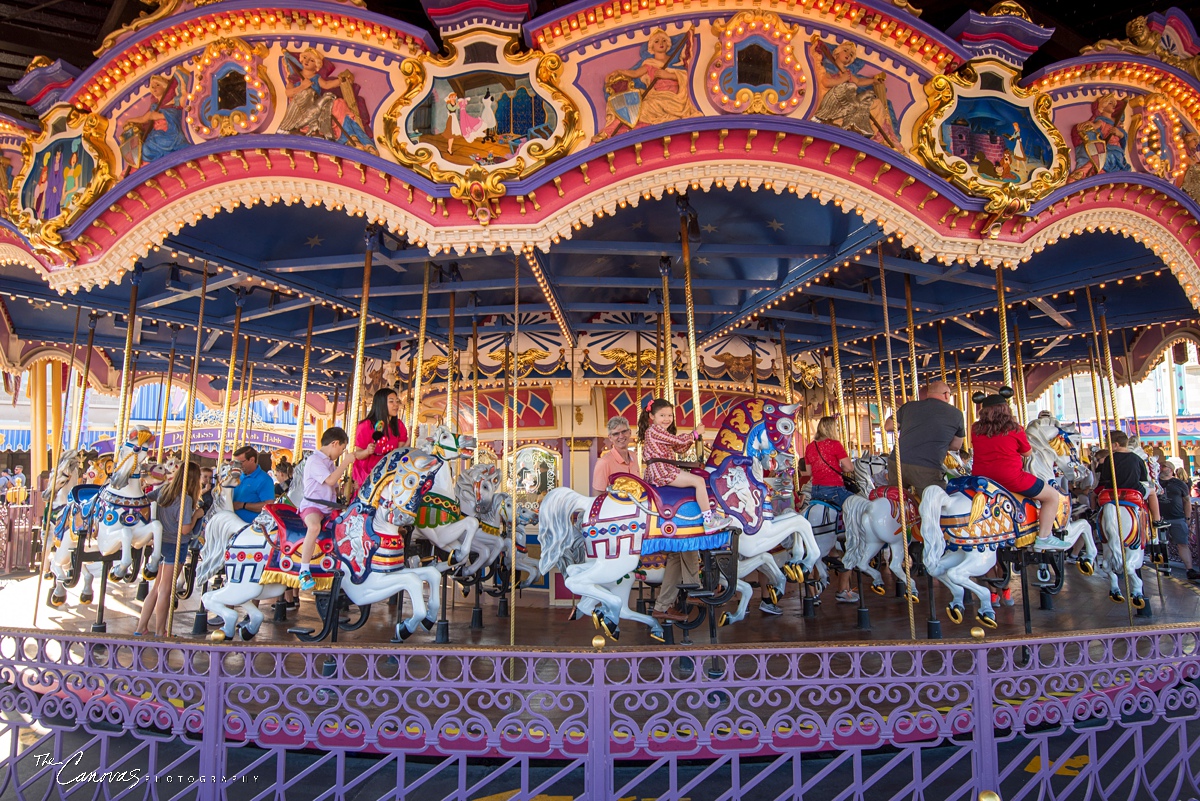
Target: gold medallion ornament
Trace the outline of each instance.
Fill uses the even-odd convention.
[[[9,202],[9,216],[37,251],[65,260],[75,260],[74,250],[64,243],[60,231],[75,220],[93,201],[113,184],[113,155],[105,143],[108,120],[102,116],[61,106],[44,119],[42,131],[22,144],[22,168],[13,181]]]
[[[556,55],[524,50],[516,34],[474,29],[445,39],[446,56],[424,53],[401,62],[402,89],[383,116],[383,135],[378,138],[399,163],[438,183],[450,184],[450,195],[464,203],[469,214],[484,226],[499,213],[498,200],[506,194],[505,182],[520,179],[569,153],[584,138],[577,107],[559,87],[564,62]]]
[[[913,152],[921,163],[966,193],[986,199],[984,229],[994,238],[1002,222],[1029,209],[1030,205],[1066,183],[1070,165],[1068,144],[1051,120],[1051,97],[1036,90],[1024,90],[1017,83],[1018,72],[1003,62],[993,59],[981,59],[952,74],[935,76],[925,84],[928,107],[915,123]]]

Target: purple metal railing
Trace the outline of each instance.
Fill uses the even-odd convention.
[[[583,798],[739,798],[974,799],[981,790],[997,790],[1006,801],[1047,798],[1187,799],[1199,797],[1200,701],[1200,626],[1182,626],[996,642],[956,642],[577,652],[523,649],[504,650],[219,646],[0,630],[0,797],[21,799],[94,794],[95,784],[55,785],[90,771],[111,771],[100,795],[111,798],[464,799],[502,794]]]

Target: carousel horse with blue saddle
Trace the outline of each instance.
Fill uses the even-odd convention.
[[[1086,522],[1070,520],[1070,497],[1057,486],[1054,475],[1037,475],[1026,470],[1023,461],[1034,454],[1026,432],[1014,418],[1009,402],[1014,392],[1006,387],[994,395],[975,394],[972,400],[981,407],[972,432],[973,452],[972,475],[950,481],[945,490],[935,485],[926,488],[919,507],[926,570],[951,590],[952,599],[946,610],[953,623],[962,623],[964,591],[972,591],[981,601],[976,620],[989,627],[996,627],[992,593],[972,578],[985,575],[996,565],[999,549],[1031,548],[1035,552],[1057,552],[1059,556],[1080,537],[1085,537],[1086,552],[1080,563],[1080,570],[1088,575],[1095,553]]]
[[[310,571],[317,591],[341,592],[364,612],[358,623],[365,622],[366,606],[408,591],[414,613],[407,621],[397,624],[397,639],[404,640],[420,627],[431,628],[440,609],[437,593],[431,590],[427,608],[424,592],[441,581],[438,567],[409,568],[404,561],[405,541],[400,529],[413,523],[421,497],[433,487],[433,476],[444,464],[440,458],[402,447],[389,453],[376,465],[348,507],[328,517],[317,539]],[[267,504],[252,523],[245,523],[232,510],[214,507],[204,531],[205,540],[195,582],[201,584],[224,569],[225,585],[202,595],[204,609],[221,617],[224,625],[211,635],[216,642],[239,636],[246,641],[257,634],[264,615],[252,601],[278,597],[289,587],[300,588],[301,549],[306,533],[305,522],[289,504]],[[328,605],[325,626],[318,640],[339,625],[335,602]],[[239,625],[237,609],[245,610],[249,620]]]
[[[119,581],[133,564],[133,551],[153,545],[153,551],[143,571],[143,577],[149,580],[155,576],[161,559],[162,525],[153,516],[152,503],[142,485],[143,475],[155,438],[149,428],[138,426],[131,429],[117,453],[115,466],[110,478],[104,485],[80,484],[72,489],[55,527],[53,555],[50,568],[55,580],[46,597],[49,605],[59,608],[66,600],[66,588],[80,577],[82,561],[99,561],[120,553],[120,557],[111,568],[110,577]],[[87,542],[94,539],[95,549],[87,549]],[[90,590],[90,571],[85,589]]]
[[[553,489],[541,502],[539,513],[542,573],[558,567],[564,574],[566,587],[581,598],[578,609],[591,614],[596,625],[616,640],[621,619],[645,623],[654,639],[664,641],[662,624],[653,617],[635,612],[628,604],[633,575],[643,559],[663,553],[686,553],[730,547],[731,530],[741,531],[737,539],[738,559],[752,559],[768,553],[785,540],[792,539],[792,553],[784,572],[797,579],[815,563],[816,551],[808,521],[794,512],[775,515],[763,477],[763,470],[782,461],[784,470],[794,469],[793,439],[797,405],[780,405],[765,399],[747,399],[735,405],[723,420],[703,469],[673,465],[701,483],[703,497],[725,514],[724,521],[711,509],[702,509],[692,487],[661,486],[632,474],[612,474],[607,491],[593,498],[564,487]]]

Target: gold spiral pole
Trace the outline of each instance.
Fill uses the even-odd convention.
[[[669,279],[671,270],[669,257],[663,257],[660,261],[660,273],[662,281],[662,307],[664,383],[663,391],[665,399],[674,406],[676,402],[675,383],[675,366],[669,292]]]
[[[368,319],[369,298],[373,260],[374,230],[369,228],[366,237],[359,317],[356,335],[356,345],[353,378],[344,417],[346,425],[344,427],[353,443],[355,438],[354,430],[362,401],[362,395],[365,378],[365,342]],[[423,339],[426,309],[423,301],[420,324]],[[410,430],[409,439],[410,444],[416,435],[415,428]],[[428,285],[428,272],[426,272],[426,296]]]
[[[908,342],[908,352],[912,375],[912,400],[920,400],[918,361],[917,363],[915,338],[914,310],[912,301],[911,274],[904,274],[904,289],[906,308],[906,335]]]
[[[898,419],[894,419],[895,438],[894,461],[899,498],[900,527],[904,538],[904,556],[903,563],[906,586],[908,618],[911,639],[916,640],[915,615],[911,571],[911,557],[909,549],[910,540],[908,527],[905,498],[906,491],[903,480],[900,444],[900,429]],[[893,409],[899,410],[896,404],[895,377],[892,369],[893,361],[891,338],[890,316],[887,296],[886,275],[884,265],[882,248],[878,248],[881,300],[883,312],[886,351],[890,385],[890,401]],[[931,605],[934,601],[932,597],[928,600]],[[900,364],[902,370],[902,360]]]
[[[1100,338],[1103,348],[1103,364],[1105,379],[1107,381],[1110,406],[1118,428],[1120,424],[1116,392],[1116,381],[1110,344],[1110,339],[1105,310],[1102,304],[1099,316],[1099,331],[1102,332]],[[1090,307],[1091,302],[1089,286],[1088,290]],[[1170,378],[1173,383],[1175,379],[1171,374]],[[1175,448],[1172,444],[1172,455]]]
[[[512,408],[511,445],[508,441],[509,430],[507,409],[509,401],[506,397],[505,429],[506,447],[505,460],[508,465],[507,485],[511,494],[514,520],[516,516],[517,506],[516,465],[516,429],[519,408],[518,399],[520,383],[519,360],[519,302],[520,280],[520,259],[514,256],[514,290],[511,359],[509,373],[512,378],[512,385],[510,394]],[[509,571],[510,612],[509,627],[510,646],[515,646],[515,637],[517,610],[516,602],[517,598],[516,540],[515,530],[510,538]],[[574,375],[572,371],[572,387],[574,382]]]
[[[1014,322],[1013,329],[1014,372],[1016,397],[1018,402],[1018,420],[1023,427],[1027,424],[1027,400],[1021,342],[1018,323]]]
[[[419,427],[419,411],[422,398],[424,353],[426,344],[427,322],[430,276],[430,266],[427,261],[424,266],[423,287],[416,349],[413,361],[413,386],[411,412],[410,438],[416,438]]]
[[[943,339],[943,321],[939,320],[936,324],[937,341],[938,345],[940,377],[943,382],[948,384],[948,377],[945,353]]]
[[[126,332],[125,345],[117,420],[117,442],[121,442],[128,432],[128,425],[134,382],[135,359],[134,346],[134,332],[137,315],[137,307],[139,287],[142,275],[142,269],[139,263],[131,275],[131,285],[129,309],[126,318]]]
[[[884,429],[884,416],[885,408],[883,404],[879,365],[877,354],[876,337],[872,337],[870,343],[872,368],[874,383],[874,391],[880,436],[880,453],[888,452],[886,433]],[[874,449],[874,424],[871,423],[871,438],[872,449]]]
[[[303,449],[303,436],[307,415],[306,409],[309,378],[313,323],[314,323],[315,305],[310,305],[309,310],[306,336],[303,357],[301,383],[296,411],[297,423],[293,451],[293,463],[297,465],[302,457]],[[314,446],[319,448],[320,442],[316,439]]]
[[[861,457],[863,448],[862,439],[862,433],[861,416],[858,403],[858,392],[853,368],[849,366],[848,371],[850,386],[852,416],[854,420],[854,431],[856,440],[857,456]]]
[[[94,350],[94,343],[95,329],[98,316],[96,312],[92,310],[89,314],[88,324],[89,328],[85,353],[83,368],[80,379],[80,389],[77,400],[77,405],[71,440],[71,449],[78,449],[81,438],[83,422],[83,416],[90,375],[90,365]],[[118,436],[123,436],[123,432],[118,432]]]
[[[758,396],[758,368],[757,341],[747,338],[746,341],[750,347],[751,353],[751,390],[754,397]]]
[[[962,374],[960,369],[958,352],[955,352],[953,356],[954,360],[955,392],[959,403],[959,407],[963,410],[966,423],[966,435],[964,438],[967,452],[970,453],[971,449],[970,420],[970,416],[968,408],[974,406],[970,402],[969,396],[963,396]]]
[[[635,404],[636,414],[640,415],[641,411],[645,406],[642,396],[642,371],[640,355],[641,353],[641,332],[639,326],[635,331],[635,350],[634,359],[635,381]],[[574,363],[572,360],[571,371],[572,378],[574,375]]]
[[[794,392],[790,372],[790,358],[788,352],[785,334],[785,324],[781,322],[778,325],[780,356],[780,383],[786,404],[794,403]]]
[[[901,405],[909,401],[907,380],[903,360],[901,358],[898,362],[899,381],[901,389]],[[890,352],[890,347],[886,349]]]
[[[170,405],[169,401],[173,387],[173,375],[176,357],[177,333],[173,331],[171,336],[166,375],[165,388],[163,393],[156,462],[162,465],[168,417]],[[188,455],[185,450],[184,457]]]
[[[340,385],[335,379],[334,386],[334,392],[332,398],[331,412],[329,426],[333,427],[337,425],[337,410],[340,394]]]
[[[656,317],[655,348],[655,368],[653,392],[655,399],[665,398],[664,385],[663,352],[662,316],[661,311]]]
[[[206,264],[203,273],[199,309],[196,327],[196,342],[190,371],[182,447],[182,465],[179,469],[183,471],[182,484],[185,493],[191,464],[190,451],[194,419],[192,412],[195,403],[202,338],[207,286],[209,276]],[[170,583],[171,601],[168,606],[168,621],[167,630],[168,636],[173,636],[173,622],[178,589],[174,571],[180,563],[182,539],[177,537],[174,563],[170,568],[169,579]],[[185,504],[181,495],[179,499],[179,514],[177,531],[182,528]],[[168,566],[160,565],[160,581],[162,581],[162,570]]]
[[[1130,397],[1131,407],[1134,423],[1134,430],[1138,434],[1140,440],[1140,422],[1136,406],[1136,402],[1134,390],[1133,371],[1129,342],[1125,330],[1122,328],[1122,336],[1126,374]],[[1171,451],[1171,455],[1175,455],[1175,443],[1172,443]]]
[[[237,349],[240,333],[241,320],[245,297],[240,288],[236,295],[235,303],[236,307],[232,336],[232,340],[226,382],[226,386],[221,423],[219,431],[217,456],[216,458],[218,466],[224,461],[229,421],[232,402],[232,395],[234,390]]]
[[[829,300],[829,309],[831,333],[831,343],[834,377],[834,386],[836,397],[839,422],[839,432],[843,443],[847,442],[849,433],[846,414],[839,339],[837,328],[835,305],[833,300]]]
[[[478,408],[479,374],[479,337],[477,316],[472,315],[472,400],[471,405],[472,433],[476,441],[476,449],[472,457],[472,464],[477,466],[479,458],[479,431]]]
[[[821,361],[822,375],[824,379],[822,405],[822,411],[824,416],[829,416],[831,411],[829,399],[829,388],[830,380],[829,376],[830,368],[826,360],[826,354],[822,354]],[[790,363],[789,366],[788,364],[790,378]]]
[[[1001,354],[1003,373],[1003,386],[1012,387],[1013,378],[1010,357],[1007,321],[1007,310],[1006,295],[1004,283],[1004,267],[1001,263],[995,268],[998,305],[998,317],[1001,341]]]
[[[1093,380],[1098,382],[1096,389],[1099,402],[1096,406],[1097,410],[1103,409],[1103,416],[1106,431],[1111,427],[1120,429],[1120,423],[1115,403],[1113,404],[1111,417],[1109,410],[1108,401],[1109,393],[1105,391],[1104,382],[1104,375],[1102,371],[1102,346],[1100,340],[1100,335],[1092,299],[1090,287],[1085,289],[1092,329],[1095,358],[1092,366]],[[1106,437],[1105,438],[1097,437],[1103,442]]]
[[[455,372],[457,364],[455,333],[456,301],[456,292],[451,291],[449,295],[449,309],[447,360],[446,405],[445,424],[453,431],[457,433],[459,429],[457,407],[455,401]]]
[[[688,232],[688,220],[686,214],[681,214],[680,223],[681,230],[682,256],[684,267],[685,297],[688,337],[689,375],[693,409],[693,430],[694,434],[702,424],[703,406],[699,388],[699,357],[697,345],[693,289],[692,284],[692,270]],[[694,445],[695,461],[704,463],[704,443],[702,438],[696,438]]]
[[[1099,368],[1096,362],[1094,343],[1088,343],[1089,370],[1093,393],[1094,411],[1096,416],[1097,434],[1097,442],[1104,443],[1106,439],[1106,433],[1110,427],[1107,412],[1107,406],[1103,401],[1104,394],[1100,390],[1098,380]]]
[[[247,403],[248,391],[248,380],[252,371],[252,366],[249,360],[250,336],[243,336],[243,351],[241,367],[241,378],[237,404],[237,408],[234,429],[233,448],[245,444],[245,418],[249,411]]]

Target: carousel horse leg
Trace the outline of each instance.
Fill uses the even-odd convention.
[[[222,619],[221,627],[210,634],[210,639],[217,641],[231,640],[234,636],[238,618],[237,609],[250,605],[250,601],[260,596],[261,588],[257,583],[245,582],[233,582],[221,588],[207,592],[202,597],[202,605],[210,613],[214,613]]]
[[[91,627],[92,633],[105,633],[107,630],[107,625],[104,619],[107,585],[113,561],[112,557],[104,560],[102,564],[102,570],[99,589],[100,599],[97,605],[97,614],[95,623]]]
[[[192,635],[203,635],[208,633],[208,627],[207,612],[202,604],[196,611],[193,622]],[[201,588],[201,596],[207,593],[208,582],[205,582]]]

